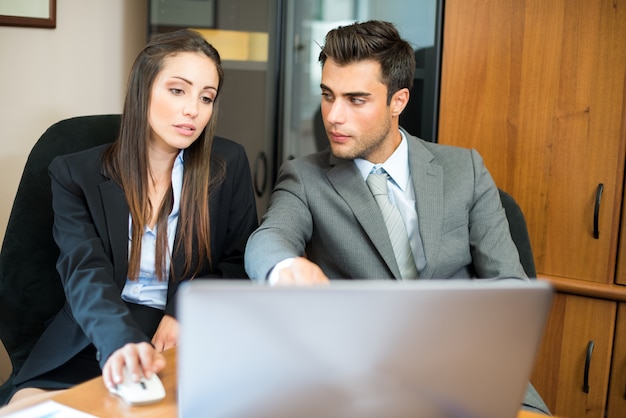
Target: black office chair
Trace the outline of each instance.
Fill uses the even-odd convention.
[[[517,248],[522,266],[527,276],[532,279],[536,279],[536,270],[530,240],[524,215],[520,207],[511,195],[499,188],[500,198],[507,217],[512,238]],[[529,381],[525,397],[522,403],[522,409],[549,416],[551,415],[550,411],[541,396]]]
[[[505,210],[512,238],[518,250],[522,266],[527,276],[531,278],[537,278],[536,270],[529,236],[525,219],[521,209],[512,196],[499,188],[501,202]]]
[[[321,112],[321,106],[318,106],[312,118],[313,132],[317,151],[321,151],[327,148],[329,145],[328,139],[325,128]]]
[[[53,218],[50,180],[47,169],[54,156],[67,154],[114,141],[119,133],[120,115],[98,115],[78,117],[63,120],[51,126],[40,138],[31,150],[23,172],[13,204],[0,254],[0,339],[4,344],[11,360],[13,370],[10,378],[0,388],[0,405],[5,404],[12,389],[12,381],[44,329],[46,322],[57,313],[64,303],[65,298],[56,266],[59,251],[52,236]]]

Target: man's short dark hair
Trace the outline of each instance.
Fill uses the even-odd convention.
[[[394,93],[403,88],[412,89],[415,70],[415,60],[414,51],[410,44],[402,38],[393,24],[385,21],[370,20],[370,21],[337,27],[328,32],[325,39],[325,43],[319,55],[319,60],[323,67],[327,59],[331,59],[340,66],[366,60],[372,60],[377,62],[381,65],[382,83],[386,85],[388,90],[388,104]]]

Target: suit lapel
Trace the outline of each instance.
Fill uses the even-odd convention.
[[[126,280],[128,268],[129,210],[123,191],[116,183],[111,180],[107,180],[99,185],[101,195],[103,203],[104,210],[109,237],[113,261],[115,268],[114,274],[116,283],[122,288]]]
[[[400,274],[385,224],[379,208],[354,163],[350,160],[343,160],[336,158],[331,155],[330,160],[331,167],[327,173],[327,177],[337,192],[344,200],[350,208],[363,229],[393,274],[395,278],[400,278]]]
[[[173,244],[172,267],[174,278],[170,277],[170,280],[168,284],[167,299],[168,303],[173,298],[179,283],[183,276],[185,263],[184,250],[181,245],[180,249],[178,241],[180,236],[181,222],[177,223],[175,240]],[[194,244],[192,251],[192,260],[199,260],[197,253],[197,249]],[[190,266],[193,272],[195,265]],[[194,235],[194,243],[196,237]]]
[[[121,289],[125,284],[128,271],[129,209],[122,189],[114,181],[108,180],[99,185],[102,201],[107,203],[103,204],[109,237],[113,262],[115,269],[114,273],[116,282]],[[182,276],[184,265],[184,252],[181,250],[174,252],[172,263],[175,273],[175,277],[179,278]],[[168,301],[171,299],[177,287],[168,285]],[[174,245],[176,250],[180,227],[180,223],[178,223]]]
[[[409,148],[409,161],[413,185],[415,194],[419,228],[426,260],[426,265],[419,278],[432,279],[433,271],[433,266],[437,264],[436,260],[441,240],[443,205],[443,172],[442,167],[432,162],[434,157],[420,141],[405,132],[407,136]]]

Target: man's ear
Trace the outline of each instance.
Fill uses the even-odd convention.
[[[408,103],[410,94],[408,88],[403,88],[394,93],[391,99],[390,107],[391,107],[392,116],[399,116],[407,105]]]

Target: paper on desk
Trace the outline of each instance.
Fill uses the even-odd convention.
[[[6,418],[98,418],[93,415],[88,414],[53,401],[49,400],[6,416]]]

